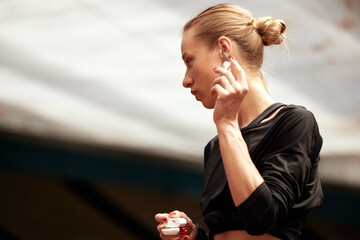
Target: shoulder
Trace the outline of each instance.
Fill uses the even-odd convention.
[[[207,156],[211,151],[218,146],[218,137],[217,135],[209,141],[205,147],[204,150],[205,157],[207,157]]]
[[[309,130],[313,129],[317,124],[316,120],[313,113],[305,108],[305,107],[297,105],[286,105],[279,111],[278,116],[279,114],[278,119],[283,122],[283,126],[285,126],[291,129],[295,127],[304,130],[308,129]]]
[[[279,111],[284,113],[282,114],[286,114],[286,113],[293,117],[297,117],[303,119],[313,119],[314,117],[313,113],[307,109],[303,106],[299,105],[295,105],[289,104],[291,105],[285,105],[281,111]]]
[[[217,135],[211,139],[207,144],[205,148],[212,148],[217,144],[218,140],[218,136]]]
[[[321,147],[322,143],[322,139],[319,130],[318,125],[313,113],[302,106],[294,105],[287,105],[277,114],[279,114],[275,129],[276,134],[279,145],[290,146],[297,146],[301,145],[307,149],[309,153],[313,151],[309,149],[312,149],[318,151]]]

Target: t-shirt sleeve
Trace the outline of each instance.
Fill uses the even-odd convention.
[[[306,183],[312,168],[312,157],[318,153],[320,149],[313,149],[320,144],[314,143],[314,132],[317,127],[316,121],[311,113],[304,109],[300,109],[287,116],[280,130],[276,133],[276,137],[272,138],[272,152],[262,159],[263,163],[259,171],[265,181],[241,204],[237,208],[249,234],[256,235],[260,235],[270,231],[275,226],[281,222],[286,217],[289,210],[297,200],[301,197],[303,188]]]

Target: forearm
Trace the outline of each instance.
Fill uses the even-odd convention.
[[[232,196],[235,205],[238,206],[248,198],[264,180],[253,163],[246,144],[242,136],[241,132],[237,123],[218,124],[217,127],[220,149],[226,174]]]

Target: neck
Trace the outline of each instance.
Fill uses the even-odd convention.
[[[239,111],[238,118],[239,126],[240,128],[244,127],[248,125],[259,115],[268,107],[276,101],[269,95],[269,94],[261,78],[259,77],[255,77],[251,78],[247,77],[248,79],[249,91],[243,100]]]

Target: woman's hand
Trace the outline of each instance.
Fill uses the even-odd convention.
[[[217,99],[214,108],[214,120],[215,124],[228,123],[237,123],[240,106],[244,98],[248,92],[248,86],[246,78],[245,72],[239,64],[234,57],[231,56],[230,59],[231,67],[231,71],[226,69],[222,67],[215,68],[213,72],[219,73],[221,76],[215,79],[213,82],[211,90],[211,94],[217,94]]]
[[[176,210],[168,214],[166,213],[159,213],[155,215],[155,220],[160,223],[157,227],[157,231],[158,230],[160,234],[160,238],[163,240],[194,240],[196,239],[197,229],[195,224],[193,224],[191,219],[184,213]],[[166,223],[167,222],[169,218],[184,218],[187,220],[187,224],[183,227],[180,227],[180,232],[176,235],[164,235],[161,231],[162,228],[164,228],[164,223]]]

